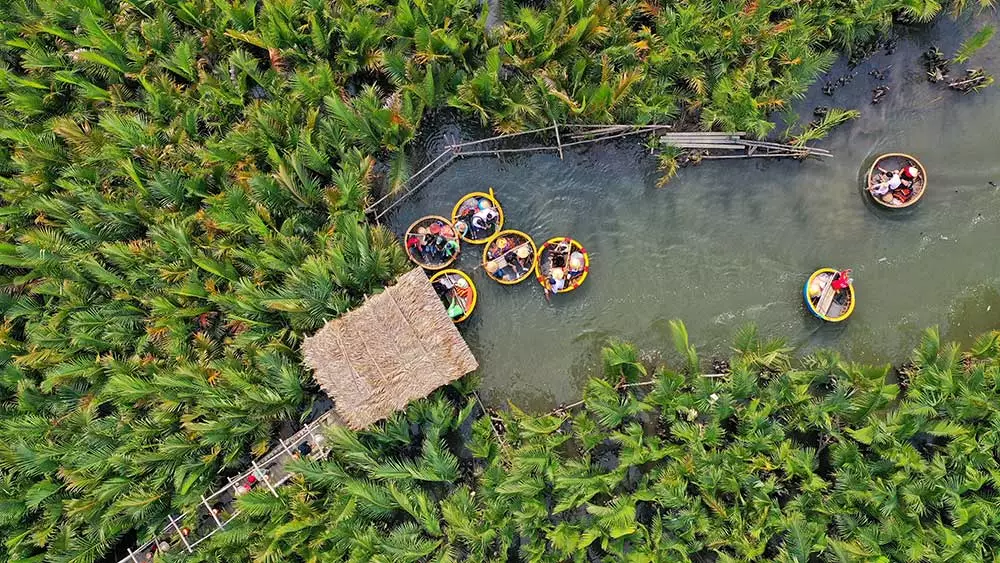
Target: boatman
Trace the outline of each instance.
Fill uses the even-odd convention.
[[[850,268],[837,273],[831,283],[831,287],[837,292],[847,289],[854,282],[850,277],[852,271]]]

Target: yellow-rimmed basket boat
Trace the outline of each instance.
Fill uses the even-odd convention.
[[[505,230],[497,233],[487,242],[484,248],[482,263],[486,273],[490,278],[504,285],[511,285],[519,283],[530,277],[534,270],[537,247],[530,236],[518,230]]]
[[[489,192],[472,192],[465,195],[454,206],[452,214],[452,222],[463,241],[473,244],[485,244],[493,236],[503,229],[504,215],[502,207],[496,198],[493,189],[489,187]],[[473,217],[475,213],[483,209],[484,202],[487,207],[495,209],[497,215],[495,220],[489,223],[486,229],[478,229],[473,226]]]
[[[475,285],[469,276],[460,270],[454,269],[446,269],[435,272],[430,278],[432,285],[442,301],[454,323],[459,323],[467,319],[472,313],[477,303],[478,295]]]
[[[419,219],[410,226],[404,235],[404,244],[407,255],[411,261],[427,270],[440,270],[449,266],[457,259],[460,252],[460,240],[449,220],[440,216],[430,215]]]
[[[825,321],[832,322],[840,322],[846,319],[853,313],[856,301],[853,283],[849,284],[846,292],[833,290],[832,282],[838,271],[832,268],[821,268],[813,273],[804,284],[803,291],[803,296],[807,307],[813,315]]]
[[[896,209],[906,208],[915,204],[922,198],[926,190],[928,179],[926,169],[919,160],[910,155],[902,153],[889,153],[879,156],[871,166],[866,179],[866,190],[875,202],[884,207]],[[904,186],[898,189],[889,191],[881,196],[876,195],[874,191],[876,187],[883,182],[888,180],[891,173],[909,166],[915,166],[919,171],[918,177],[908,186]]]
[[[537,254],[535,269],[537,279],[547,293],[567,293],[579,287],[585,280],[589,272],[589,254],[579,241],[568,237],[553,237],[541,245]],[[561,274],[565,284],[563,288],[557,291],[552,290],[550,279],[553,268],[557,268]]]

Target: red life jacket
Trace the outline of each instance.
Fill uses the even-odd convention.
[[[850,283],[849,276],[843,272],[839,272],[831,284],[834,290],[840,291],[848,288]]]

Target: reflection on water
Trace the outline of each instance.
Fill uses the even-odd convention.
[[[656,189],[656,161],[636,142],[609,143],[558,155],[460,160],[402,205],[390,223],[398,232],[421,214],[446,214],[463,193],[494,187],[506,213],[506,228],[522,229],[540,242],[554,236],[572,235],[591,251],[592,273],[580,289],[547,302],[534,279],[509,288],[490,281],[479,267],[482,247],[465,244],[457,266],[470,273],[480,292],[476,313],[461,329],[481,364],[482,396],[493,403],[511,400],[533,409],[575,400],[586,376],[594,371],[599,348],[611,338],[627,339],[650,351],[670,349],[669,319],[683,319],[703,359],[728,355],[728,345],[738,325],[755,322],[763,335],[784,336],[803,351],[831,345],[858,361],[898,361],[910,353],[925,326],[940,325],[945,337],[964,341],[997,324],[1000,317],[1000,190],[989,182],[1000,183],[1000,94],[995,87],[975,96],[963,96],[925,82],[918,52],[934,40],[947,52],[965,36],[941,28],[900,44],[893,58],[877,57],[859,67],[857,79],[830,99],[817,91],[797,109],[807,115],[816,104],[860,108],[863,116],[821,143],[836,155],[827,161],[731,161],[686,169],[664,189]],[[862,175],[878,153],[911,152],[929,169],[929,191],[916,207],[898,212],[880,209],[862,195]],[[820,266],[853,267],[858,303],[852,319],[837,325],[823,324],[803,308],[801,288],[807,276]],[[891,92],[877,107],[867,104],[875,85],[867,70],[889,66]],[[438,151],[445,141],[474,135],[450,122],[429,137],[427,152]],[[992,72],[1000,73],[996,42],[975,58]],[[840,65],[831,72],[834,78],[847,71]]]

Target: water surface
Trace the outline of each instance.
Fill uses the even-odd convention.
[[[570,235],[582,241],[591,254],[592,270],[583,288],[547,303],[533,279],[509,288],[490,281],[479,267],[482,246],[464,245],[459,267],[471,274],[481,293],[476,313],[460,328],[481,365],[483,399],[496,403],[512,400],[522,406],[541,409],[577,399],[586,376],[595,372],[599,348],[612,338],[633,341],[646,351],[670,350],[669,319],[683,319],[703,359],[726,356],[735,329],[753,321],[765,335],[785,338],[802,351],[833,346],[855,361],[896,362],[907,357],[926,326],[939,325],[945,337],[964,342],[1000,323],[1000,190],[989,182],[1000,184],[1000,89],[964,96],[925,81],[918,54],[934,41],[947,53],[978,24],[963,24],[961,33],[947,22],[900,41],[894,56],[879,55],[858,66],[854,81],[827,98],[817,88],[795,109],[807,117],[817,104],[859,108],[863,117],[818,143],[836,156],[822,161],[745,160],[708,163],[685,170],[665,188],[657,189],[656,159],[636,141],[611,142],[566,152],[562,160],[556,154],[459,160],[411,198],[391,217],[391,226],[400,233],[416,217],[432,213],[447,215],[461,194],[493,186],[505,210],[507,226],[529,232],[539,243],[553,236]],[[929,170],[929,191],[915,208],[897,213],[879,209],[861,194],[861,176],[878,153],[898,151],[917,155]],[[853,267],[859,304],[851,320],[837,325],[825,324],[808,315],[802,304],[801,287],[808,275],[820,266]],[[445,122],[429,134],[425,150],[435,155],[446,142],[480,134]],[[877,107],[869,103],[871,89],[880,84],[867,71],[889,67],[890,92]],[[972,61],[1000,75],[1000,50],[995,42]],[[834,79],[851,71],[839,62],[830,75]]]

